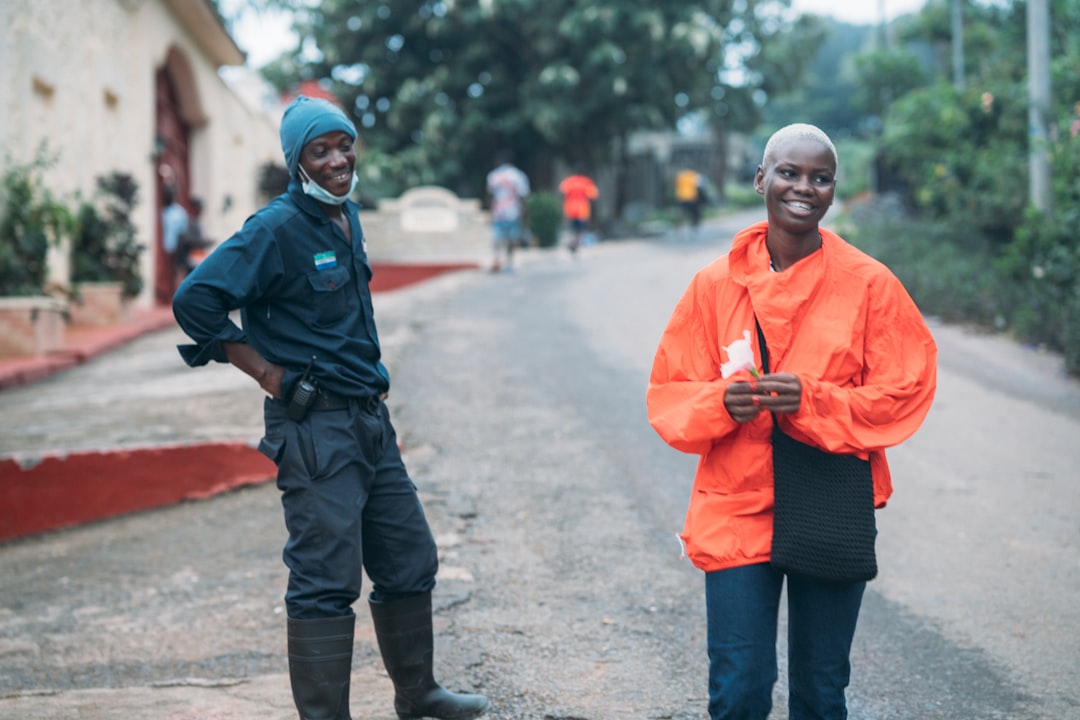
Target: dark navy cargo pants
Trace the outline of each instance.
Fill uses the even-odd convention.
[[[436,546],[415,487],[406,471],[386,404],[376,399],[350,399],[348,409],[313,410],[298,424],[287,417],[285,405],[268,397],[264,405],[265,434],[258,449],[276,463],[288,538],[282,557],[291,573],[285,598],[289,618],[308,619],[348,615],[361,590],[362,569],[372,582],[371,600],[388,601],[432,590],[438,565]]]

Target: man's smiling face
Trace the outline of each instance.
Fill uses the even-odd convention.
[[[306,144],[301,152],[300,167],[302,174],[332,194],[340,196],[347,195],[351,190],[356,158],[354,139],[345,131],[331,131],[315,138]]]

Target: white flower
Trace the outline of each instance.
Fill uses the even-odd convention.
[[[686,550],[686,543],[679,533],[676,533],[675,536],[680,548],[680,559],[683,559],[687,557]]]
[[[737,372],[745,370],[757,377],[756,363],[749,330],[744,330],[742,339],[736,340],[721,348],[727,353],[729,361],[721,364],[722,378],[726,379]]]

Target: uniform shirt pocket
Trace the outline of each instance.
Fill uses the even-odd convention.
[[[349,305],[349,297],[346,291],[351,282],[351,277],[346,267],[337,267],[326,270],[316,271],[308,274],[307,278],[312,290],[312,307],[315,324],[321,326],[329,326],[341,321],[348,311]]]

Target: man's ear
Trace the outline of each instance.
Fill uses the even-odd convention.
[[[753,186],[756,192],[761,195],[764,195],[764,169],[762,165],[759,165],[755,174]]]

